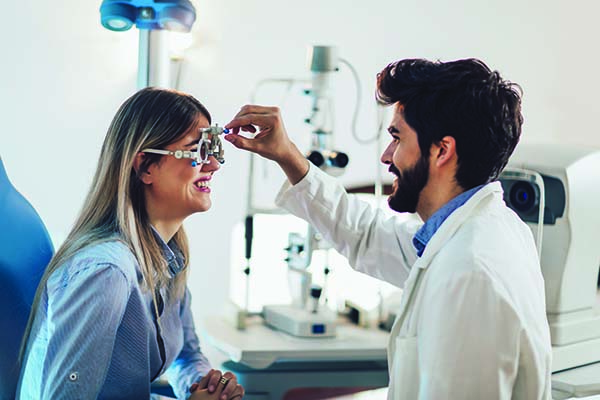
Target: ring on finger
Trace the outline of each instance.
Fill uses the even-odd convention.
[[[223,376],[222,376],[219,381],[219,383],[222,383],[220,384],[226,385],[228,383],[229,379],[228,379]]]

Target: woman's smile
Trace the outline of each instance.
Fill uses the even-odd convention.
[[[206,176],[199,179],[194,182],[194,186],[195,190],[206,193],[211,193],[210,182],[212,178],[211,176]]]

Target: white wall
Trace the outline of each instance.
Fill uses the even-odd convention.
[[[180,88],[193,94],[208,106],[216,122],[227,123],[247,98],[257,80],[267,77],[306,77],[305,54],[307,44],[331,44],[338,45],[341,55],[352,62],[360,74],[365,95],[359,126],[364,137],[372,134],[375,124],[372,97],[375,74],[390,61],[411,56],[445,60],[477,56],[524,88],[524,140],[568,142],[599,146],[595,102],[600,86],[597,76],[600,3],[594,0],[550,1],[413,0],[391,1],[306,0],[302,1],[260,0],[197,0],[198,19],[194,29],[195,42],[183,66]],[[51,0],[22,0],[3,3],[4,20],[0,28],[0,154],[15,185],[36,207],[57,243],[66,235],[87,191],[107,125],[120,103],[135,90],[137,54],[137,32],[115,33],[101,28],[99,21],[99,1]],[[233,225],[243,219],[246,188],[246,156],[227,147],[227,164],[217,175],[213,189],[214,207],[210,212],[190,218],[187,224],[193,250],[191,286],[195,298],[194,309],[197,318],[218,310],[228,295],[231,232]],[[375,148],[362,147],[350,140],[348,115],[353,106],[354,90],[348,71],[340,71],[337,86],[337,144],[350,155],[351,163],[343,180],[362,180],[373,176],[375,169]],[[301,142],[307,140],[301,122],[309,110],[289,107],[283,111],[291,135]]]

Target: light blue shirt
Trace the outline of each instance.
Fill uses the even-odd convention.
[[[413,238],[413,244],[417,251],[417,255],[421,257],[428,243],[446,219],[457,209],[463,205],[479,190],[486,185],[480,185],[464,192],[453,198],[433,214],[417,232]]]
[[[190,386],[210,370],[210,364],[201,351],[190,308],[191,296],[187,287],[183,298],[165,302],[161,315],[161,337],[164,342],[165,361],[162,360],[151,293],[142,289],[142,277],[139,266],[133,254],[123,242],[117,239],[86,247],[61,266],[49,277],[42,294],[29,340],[18,391],[20,399],[149,399],[151,381],[166,371],[177,398],[187,398]],[[181,253],[174,245],[169,246],[156,235],[163,248],[163,252],[173,276],[182,270],[184,265]],[[168,298],[164,289],[161,293],[163,299]]]

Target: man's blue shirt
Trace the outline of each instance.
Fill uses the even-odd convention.
[[[468,190],[453,198],[433,214],[416,233],[413,239],[413,244],[417,251],[417,255],[421,257],[428,243],[443,223],[453,212],[464,204],[479,190],[486,185],[481,185]]]

